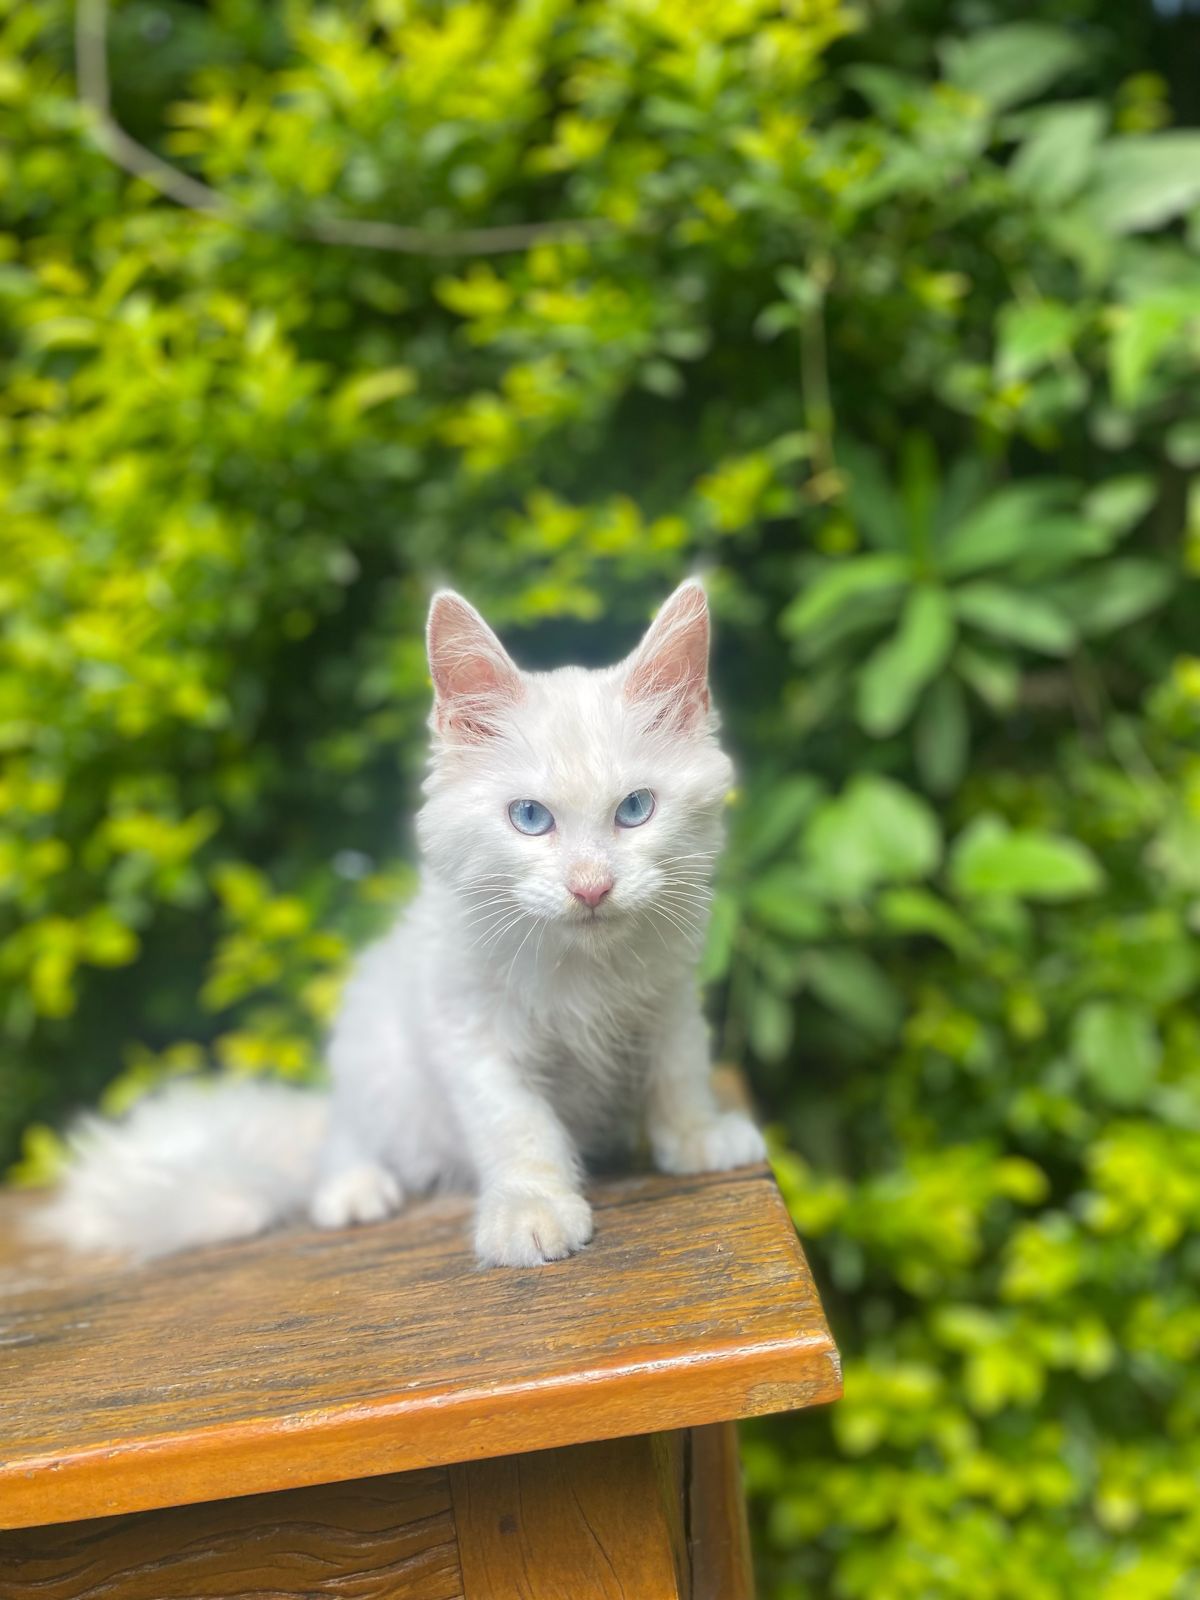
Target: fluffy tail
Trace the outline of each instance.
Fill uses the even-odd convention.
[[[181,1082],[141,1102],[119,1122],[89,1116],[71,1133],[72,1159],[60,1189],[33,1221],[36,1232],[79,1250],[113,1252],[142,1260],[202,1245],[252,1236],[303,1213],[311,1196],[327,1113],[326,1095],[255,1079]]]

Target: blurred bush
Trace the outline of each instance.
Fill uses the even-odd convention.
[[[827,1415],[760,1425],[747,1441],[766,1593],[896,1600],[1183,1600],[1200,1592],[1200,959],[1200,385],[1200,134],[1174,125],[1149,11],[1099,3],[852,6],[848,0],[364,0],[355,6],[132,0],[113,19],[114,107],[133,134],[223,195],[224,217],[175,206],[113,164],[74,95],[70,13],[62,0],[0,0],[1,737],[0,1152],[27,1181],[51,1172],[66,1111],[101,1096],[111,1107],[211,1055],[233,1070],[310,1073],[344,960],[407,884],[401,817],[412,798],[427,694],[418,627],[430,578],[446,574],[488,607],[527,661],[612,658],[666,586],[698,559],[712,570],[721,697],[745,777],[708,952],[722,1049],[746,1060],[779,1131],[779,1172],[847,1354],[847,1400]],[[508,252],[456,251],[448,232],[575,220],[588,223]],[[333,242],[355,220],[424,228],[416,253]]]

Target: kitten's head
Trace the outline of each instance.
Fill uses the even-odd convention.
[[[470,899],[481,944],[505,942],[507,925],[524,934],[534,918],[572,942],[617,940],[637,922],[655,925],[665,944],[694,944],[703,931],[707,887],[720,838],[721,814],[733,776],[731,763],[719,746],[707,687],[708,608],[701,584],[688,580],[671,595],[635,652],[617,666],[597,671],[571,667],[543,673],[521,672],[477,610],[451,591],[436,594],[429,616],[428,649],[434,689],[432,761],[417,827],[423,852],[439,877]]]

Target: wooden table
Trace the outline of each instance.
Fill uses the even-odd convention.
[[[534,1270],[480,1270],[470,1252],[467,1201],[435,1199],[388,1223],[337,1234],[300,1230],[130,1269],[78,1262],[20,1243],[22,1199],[0,1199],[0,1530],[0,1600],[221,1600],[329,1596],[371,1600],[736,1600],[752,1593],[732,1419],[833,1401],[840,1392],[839,1362],[798,1242],[769,1173],[755,1169],[698,1178],[622,1177],[595,1185],[596,1241],[578,1257]]]

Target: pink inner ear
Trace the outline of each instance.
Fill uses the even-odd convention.
[[[709,646],[708,608],[704,592],[696,582],[685,583],[668,599],[632,658],[626,688],[628,698],[635,701],[661,701],[662,711],[654,720],[660,725],[673,724],[681,729],[693,723],[709,709],[707,674]]]
[[[522,697],[521,674],[490,627],[473,607],[453,593],[438,594],[431,608],[427,633],[428,658],[435,688],[435,720],[440,731],[474,741],[495,734],[497,713]]]

